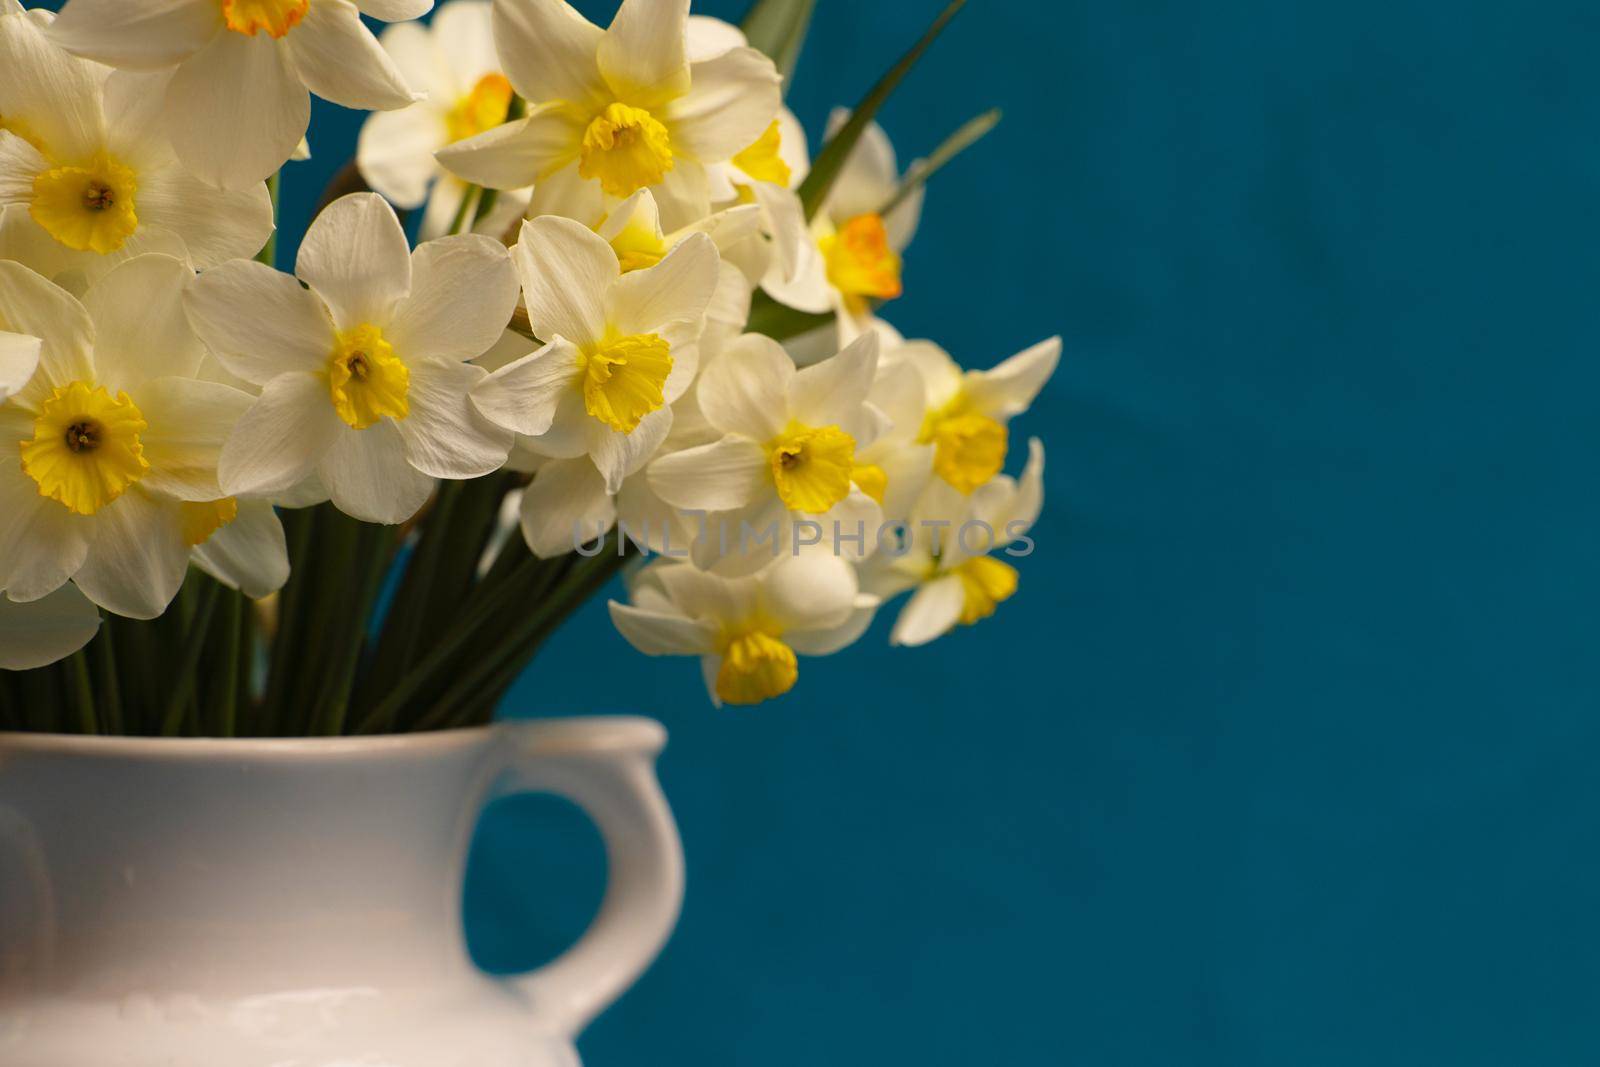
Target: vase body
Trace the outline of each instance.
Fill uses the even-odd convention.
[[[0,1065],[25,1067],[573,1067],[575,1033],[631,983],[658,951],[676,919],[682,888],[681,850],[652,769],[665,732],[648,720],[595,718],[370,739],[232,741],[83,738],[0,734]],[[465,858],[477,817],[490,798],[523,790],[566,794],[591,813],[606,839],[611,881],[595,925],[565,957],[531,975],[502,979],[477,971],[466,953],[460,911]]]

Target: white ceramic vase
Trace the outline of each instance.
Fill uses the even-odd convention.
[[[666,732],[648,719],[553,720],[401,737],[312,740],[167,740],[0,734],[0,1065],[29,1067],[575,1067],[574,1035],[627,988],[656,955],[676,922],[684,886],[681,844],[653,768]],[[595,924],[569,952],[539,971],[505,980],[484,974],[468,960],[459,913],[465,856],[480,809],[493,797],[528,791],[557,793],[584,807],[606,838],[610,882]]]

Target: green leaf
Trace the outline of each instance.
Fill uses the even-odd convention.
[[[834,321],[834,315],[811,313],[791,308],[778,302],[763,292],[757,292],[753,299],[746,327],[746,332],[763,334],[775,340],[782,341],[824,326]]]
[[[850,154],[864,132],[884,103],[954,16],[965,4],[967,0],[951,0],[918,41],[868,92],[856,107],[847,122],[823,148],[816,158],[809,173],[798,191],[808,218],[814,217],[826,198]]]
[[[815,0],[757,0],[740,26],[749,44],[771,58],[782,76],[786,92],[805,40],[815,5]]]
[[[878,214],[885,216],[952,160],[995,128],[1003,115],[996,107],[966,122],[953,133],[926,159],[918,160],[909,168],[892,198],[878,210]]]

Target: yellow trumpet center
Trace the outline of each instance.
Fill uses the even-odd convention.
[[[226,497],[218,500],[205,502],[182,502],[180,510],[180,519],[183,538],[189,547],[196,547],[206,542],[218,530],[236,520],[238,513],[238,505],[235,497]]]
[[[888,485],[888,476],[881,466],[874,464],[859,464],[854,466],[852,473],[852,481],[864,493],[880,505],[883,504]]]
[[[718,697],[726,703],[736,705],[751,705],[787,693],[798,679],[797,657],[793,649],[779,639],[764,632],[754,631],[732,637],[727,643],[716,679],[715,687]]]
[[[794,424],[768,445],[770,466],[777,492],[789,510],[817,514],[827,512],[848,495],[854,477],[860,469],[854,463],[855,440],[837,426],[810,427]]]
[[[778,123],[775,119],[756,141],[732,157],[732,163],[752,179],[787,186],[791,179],[791,169],[779,153],[781,142],[781,131]]]
[[[148,470],[139,434],[147,428],[147,422],[125,391],[113,397],[105,387],[77,381],[56,389],[42,405],[34,423],[34,438],[20,443],[22,470],[37,483],[41,495],[54,499],[77,514],[92,515],[141,479]]]
[[[60,166],[41,173],[34,179],[30,213],[33,219],[59,243],[75,250],[106,254],[118,250],[137,229],[138,221],[135,205],[137,182],[133,171],[101,152],[87,166]]]
[[[466,96],[457,101],[445,118],[451,142],[466,139],[503,124],[506,120],[513,95],[513,87],[502,73],[492,72],[481,77]]]
[[[669,130],[648,111],[620,103],[612,103],[590,121],[582,137],[579,160],[579,176],[586,179],[598,179],[605,194],[626,198],[639,189],[659,183],[674,164]]]
[[[1003,467],[1008,447],[1008,430],[1002,423],[983,415],[961,412],[959,399],[940,412],[931,413],[926,417],[918,442],[935,446],[934,469],[945,481],[965,495],[992,479]]]
[[[583,397],[587,413],[620,433],[631,433],[645,416],[665,405],[664,386],[673,366],[669,343],[656,334],[612,336],[601,344],[584,352],[580,360]]]
[[[854,304],[863,307],[869,299],[889,300],[902,295],[901,273],[902,265],[901,257],[890,245],[884,220],[874,212],[851,218],[833,234],[819,240],[829,282]]]
[[[356,429],[366,429],[385,416],[401,421],[408,416],[409,371],[376,325],[364,324],[340,334],[329,364],[328,378],[331,400],[336,411],[345,422]]]
[[[221,0],[221,7],[226,27],[233,32],[253,36],[263,30],[274,38],[282,38],[309,12],[310,0]]]
[[[953,572],[960,580],[964,595],[960,620],[962,624],[971,625],[993,614],[998,603],[1012,597],[1018,586],[1018,574],[1015,568],[999,560],[986,556],[971,558],[957,566]]]

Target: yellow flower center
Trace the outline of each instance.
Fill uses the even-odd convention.
[[[864,493],[880,505],[882,505],[888,484],[888,477],[882,467],[875,464],[855,465],[852,472],[852,481]]]
[[[621,270],[625,273],[654,266],[664,258],[668,251],[664,238],[653,229],[635,220],[630,220],[626,226],[610,240],[610,244],[617,256]]]
[[[491,72],[480,78],[468,94],[457,101],[446,117],[451,142],[466,139],[501,125],[506,121],[514,91],[507,78],[501,73]]]
[[[752,705],[788,692],[798,679],[798,668],[795,652],[781,640],[764,632],[754,631],[734,636],[728,641],[718,673],[715,686],[718,697],[727,704]]]
[[[340,334],[330,362],[328,377],[331,400],[336,411],[345,422],[356,429],[367,429],[385,415],[400,421],[408,416],[409,371],[376,325],[364,324]]]
[[[960,620],[962,624],[971,625],[993,614],[998,603],[1007,599],[1015,593],[1018,585],[1018,574],[1014,567],[988,556],[971,558],[958,566],[952,571],[961,581],[964,597]]]
[[[585,351],[580,358],[582,392],[588,414],[619,432],[631,433],[645,416],[664,405],[664,385],[674,365],[668,342],[656,334],[611,336],[600,345]]]
[[[582,138],[579,162],[579,176],[585,179],[598,179],[605,193],[618,197],[627,197],[639,189],[657,184],[674,165],[669,132],[666,127],[646,110],[619,103],[612,103],[591,120]]]
[[[282,38],[307,14],[311,0],[221,0],[221,9],[228,29],[251,37],[264,29],[272,38]]]
[[[118,497],[146,473],[150,466],[143,456],[140,433],[148,427],[145,418],[124,391],[113,397],[105,387],[77,381],[56,389],[42,405],[34,423],[34,438],[20,443],[22,470],[38,484],[41,495],[54,499],[76,513],[89,516]]]
[[[182,534],[187,545],[194,548],[205,543],[216,531],[234,521],[239,513],[236,497],[226,497],[215,501],[203,502],[183,502],[180,509]]]
[[[41,173],[34,180],[30,214],[56,241],[72,249],[106,254],[118,250],[139,226],[134,202],[138,184],[133,171],[101,152],[88,166],[61,166]]]
[[[785,506],[790,510],[815,514],[825,513],[848,495],[857,468],[854,463],[855,440],[837,426],[811,427],[792,424],[788,429],[768,445],[771,470],[778,493]]]
[[[970,493],[993,478],[1003,466],[1008,449],[1008,431],[1005,425],[987,416],[961,412],[959,398],[940,412],[928,413],[918,443],[935,445],[934,470],[948,483],[962,493]]]
[[[763,181],[787,187],[791,179],[791,169],[780,155],[781,133],[779,123],[775,119],[755,142],[732,157],[732,163],[754,180]]]
[[[901,256],[890,246],[884,221],[878,214],[870,213],[849,219],[835,234],[822,238],[819,242],[829,282],[858,307],[864,307],[869,299],[889,300],[902,294],[901,274],[902,266]]]

